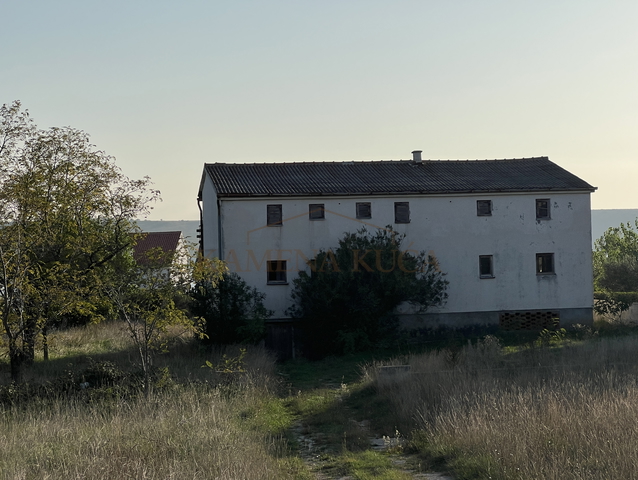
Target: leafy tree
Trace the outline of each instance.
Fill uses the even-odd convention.
[[[131,180],[124,176],[114,164],[114,159],[91,145],[87,133],[68,127],[38,130],[18,101],[0,108],[0,315],[7,340],[13,380],[20,381],[23,365],[33,361],[36,338],[47,330],[47,326],[66,315],[91,315],[102,284],[108,281],[108,266],[129,249],[135,229],[135,219],[147,213],[150,203],[158,197],[158,192],[151,190],[149,179]]]
[[[389,335],[396,327],[396,319],[392,312],[403,302],[411,303],[421,313],[431,306],[442,304],[448,296],[445,292],[447,284],[435,258],[422,251],[412,253],[401,249],[405,236],[396,232],[389,226],[371,233],[364,228],[354,233],[346,233],[335,250],[321,250],[309,263],[311,273],[301,272],[295,280],[292,295],[294,304],[288,313],[302,320],[308,344],[314,354],[321,355],[367,349]]]
[[[273,314],[263,304],[265,295],[256,289],[249,286],[236,274],[224,270],[222,277],[218,280],[206,272],[213,271],[219,271],[219,267],[213,267],[218,260],[202,259],[199,265],[200,269],[191,292],[193,314],[202,317],[205,322],[205,342],[215,344],[258,343],[265,335],[265,321]]]
[[[171,334],[182,334],[188,332],[200,333],[201,329],[199,322],[192,320],[187,313],[186,300],[192,277],[190,255],[185,251],[167,252],[158,247],[147,251],[144,257],[135,261],[132,257],[120,262],[115,272],[118,280],[109,286],[107,290],[116,307],[119,316],[124,319],[131,337],[137,349],[144,376],[144,383],[147,395],[151,392],[151,379],[154,356],[156,352],[165,350]],[[221,275],[211,271],[211,282],[215,282]]]
[[[630,223],[622,224],[618,227],[609,228],[595,243],[593,256],[594,272],[594,283],[597,293],[595,307],[598,314],[617,316],[629,308],[631,302],[628,302],[628,292],[638,292],[638,218],[633,225]]]
[[[604,290],[615,292],[634,292],[638,291],[638,258],[628,256],[618,260],[607,260],[602,264],[601,273],[597,279],[597,285]]]

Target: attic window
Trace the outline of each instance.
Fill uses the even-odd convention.
[[[554,263],[554,253],[537,253],[536,256],[536,274],[555,274]]]
[[[358,202],[360,203],[356,203],[356,218],[359,219],[368,219],[372,218],[371,211],[371,203],[369,202]]]
[[[282,207],[281,203],[276,205],[267,205],[267,226],[282,226]]]
[[[287,284],[287,261],[283,260],[276,260],[272,261],[267,261],[267,284]]]
[[[395,218],[395,223],[410,223],[410,215],[409,202],[394,202]]]
[[[550,199],[536,199],[536,219],[550,219]]]
[[[490,200],[477,200],[477,216],[491,216],[492,214],[492,201]]]
[[[309,219],[312,220],[321,220],[325,218],[325,213],[324,204],[309,204]]]

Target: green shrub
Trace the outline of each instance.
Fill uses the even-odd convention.
[[[191,296],[193,300],[192,313],[204,319],[205,323],[205,342],[215,344],[231,344],[242,343],[255,344],[264,338],[266,330],[264,321],[272,315],[272,311],[266,309],[263,302],[266,295],[249,286],[236,273],[224,273],[222,278],[217,284],[204,279],[197,282],[191,291]]]
[[[365,350],[391,338],[395,332],[397,323],[394,311],[399,304],[407,301],[421,311],[430,306],[442,304],[447,296],[445,292],[447,284],[435,258],[423,251],[413,254],[401,247],[404,237],[389,226],[371,233],[364,228],[354,233],[346,233],[335,250],[322,250],[308,262],[312,273],[301,272],[294,282],[292,297],[295,304],[288,310],[291,315],[301,320],[310,354],[316,356]]]
[[[638,292],[619,292],[597,291],[594,294],[594,309],[597,314],[613,318],[619,317],[623,312],[628,310],[632,303],[638,302]]]

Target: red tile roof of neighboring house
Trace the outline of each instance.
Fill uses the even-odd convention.
[[[591,185],[552,162],[546,157],[494,160],[425,160],[417,162],[410,160],[387,161],[313,162],[246,164],[219,163],[205,164],[205,171],[212,181],[218,197],[277,196],[357,195],[380,195],[499,192],[558,191],[595,191]]]
[[[154,248],[161,248],[164,253],[170,254],[174,254],[177,249],[181,236],[181,231],[172,231],[168,232],[141,232],[137,238],[137,242],[133,247],[133,251],[134,259],[141,264],[145,262],[147,253]]]

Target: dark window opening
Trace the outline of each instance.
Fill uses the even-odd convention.
[[[555,273],[554,266],[554,253],[540,253],[536,255],[536,274],[551,274]]]
[[[550,199],[536,199],[536,219],[550,219]]]
[[[492,201],[490,200],[477,200],[477,215],[480,216],[491,216],[492,214]]]
[[[410,223],[410,215],[409,202],[394,202],[395,218],[395,223]]]
[[[371,203],[369,202],[362,202],[360,203],[356,203],[356,218],[361,219],[368,219],[372,218],[371,211]]]
[[[283,284],[287,283],[287,261],[283,260],[276,260],[272,261],[267,261],[267,284]]]
[[[276,205],[267,205],[267,226],[282,226],[282,204]]]
[[[479,270],[480,278],[494,278],[493,269],[493,255],[480,255],[479,258]]]
[[[309,204],[309,216],[310,220],[320,220],[325,218],[325,213],[324,204]]]

